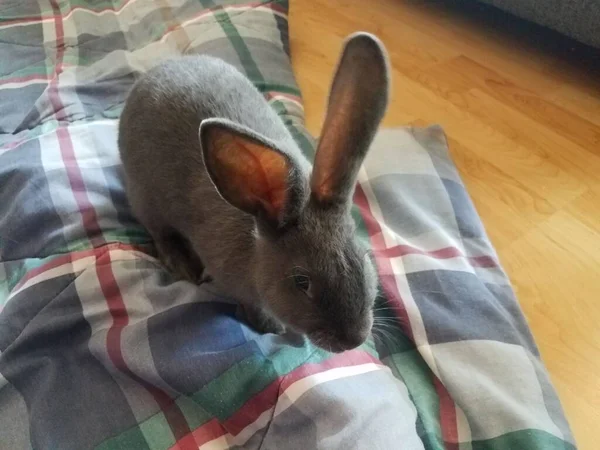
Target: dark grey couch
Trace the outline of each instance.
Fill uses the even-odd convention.
[[[589,45],[600,48],[600,0],[480,0],[521,17],[556,30]]]

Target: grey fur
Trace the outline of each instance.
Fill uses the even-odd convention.
[[[122,114],[119,131],[119,147],[126,175],[127,191],[133,211],[155,240],[160,257],[170,269],[196,282],[209,276],[219,291],[247,306],[256,323],[267,329],[280,330],[279,322],[306,335],[317,345],[332,351],[341,351],[359,346],[369,334],[372,323],[372,310],[377,288],[377,276],[370,258],[355,237],[355,226],[349,211],[357,172],[387,105],[388,77],[385,51],[377,39],[363,32],[348,37],[334,83],[326,123],[336,123],[336,130],[325,129],[323,135],[336,156],[334,165],[319,168],[319,147],[315,169],[322,176],[337,177],[334,195],[325,198],[310,189],[311,166],[280,119],[249,80],[234,68],[221,60],[205,56],[188,56],[166,62],[150,70],[134,86]],[[226,181],[212,177],[205,164],[212,149],[204,134],[212,126],[222,127],[285,155],[290,164],[284,215],[274,223],[236,208],[221,196]],[[308,294],[296,288],[293,275],[299,272],[310,274],[311,282]],[[341,97],[335,92],[340,83],[351,83],[351,99]],[[367,109],[348,115],[341,108],[349,101],[354,107]],[[379,80],[380,85],[365,84],[365,80]],[[337,115],[347,118],[342,123],[331,118]]]

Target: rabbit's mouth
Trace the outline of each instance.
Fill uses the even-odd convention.
[[[338,336],[329,331],[318,330],[307,334],[307,336],[314,345],[332,353],[340,353],[357,348],[364,343],[368,335],[369,334],[355,333],[349,333],[343,336]]]

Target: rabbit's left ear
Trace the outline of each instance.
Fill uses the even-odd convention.
[[[267,139],[235,123],[222,119],[207,119],[202,122],[200,128],[200,136],[203,158],[209,175],[217,190],[226,201],[241,210],[265,221],[276,228],[283,226],[299,212],[297,206],[299,194],[298,190],[302,188],[301,177],[293,160]]]
[[[373,35],[366,33],[355,33],[346,40],[340,61],[331,87],[327,113],[316,155],[311,180],[311,189],[314,198],[325,203],[347,202],[353,192],[358,172],[387,107],[389,92],[389,73],[387,55],[382,43]]]

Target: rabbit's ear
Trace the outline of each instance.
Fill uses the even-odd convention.
[[[232,205],[243,211],[265,220],[277,229],[292,220],[296,212],[299,175],[292,160],[267,139],[235,123],[222,119],[207,119],[202,122],[200,128],[200,136],[203,157],[209,176],[223,198]]]
[[[387,55],[382,43],[373,35],[365,33],[355,33],[346,40],[340,61],[331,87],[326,117],[315,158],[311,182],[311,188],[313,195],[317,200],[329,203],[346,202],[352,195],[359,169],[387,107],[388,97],[389,73]]]

